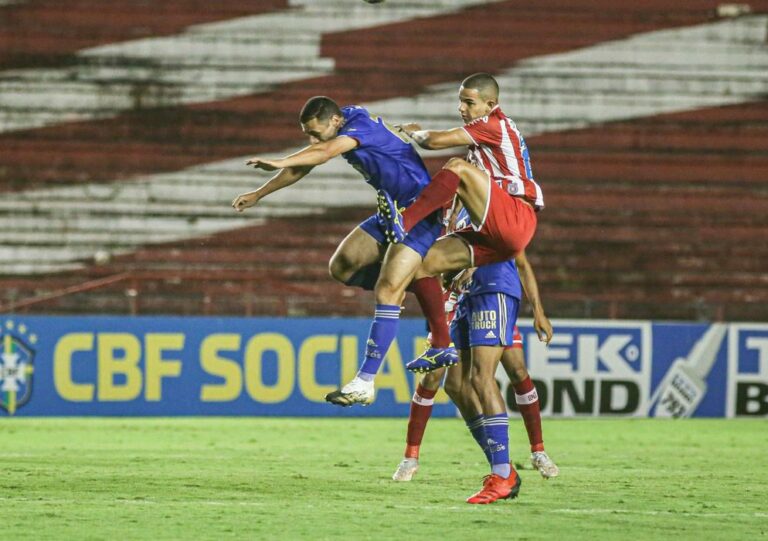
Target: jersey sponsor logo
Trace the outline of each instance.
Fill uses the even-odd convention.
[[[497,312],[494,310],[478,310],[472,312],[471,328],[475,330],[496,329],[497,327]]]
[[[14,415],[18,409],[28,403],[32,396],[35,352],[34,345],[37,341],[37,336],[29,331],[25,324],[17,324],[12,320],[6,320],[1,330],[0,341],[0,407],[10,415]]]

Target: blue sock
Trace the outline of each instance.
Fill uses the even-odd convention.
[[[486,440],[483,415],[482,414],[467,421],[467,426],[476,441],[484,453],[489,464],[491,464],[491,456],[486,443]]]
[[[357,375],[361,380],[372,381],[377,373],[390,346],[396,335],[399,321],[400,305],[392,305],[376,304],[374,319],[371,326],[364,360]]]
[[[492,472],[504,478],[509,477],[511,470],[508,445],[509,441],[508,430],[508,417],[506,412],[501,414],[486,416],[484,421],[486,437],[491,458],[491,462]]]

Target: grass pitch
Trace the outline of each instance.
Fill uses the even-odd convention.
[[[463,500],[477,489],[487,469],[476,446],[459,419],[433,419],[422,447],[421,469],[413,483],[395,483],[389,479],[402,454],[405,428],[404,419],[279,419],[249,418],[103,419],[10,419],[0,420],[0,522],[5,539],[563,539],[768,539],[768,423],[757,420],[544,420],[546,448],[561,467],[561,477],[547,482],[528,466],[527,441],[520,420],[511,420],[512,452],[516,462],[525,463],[520,498],[487,506],[469,506]]]

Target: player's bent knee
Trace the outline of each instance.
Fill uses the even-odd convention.
[[[338,256],[334,255],[329,262],[329,275],[335,280],[344,283],[349,280],[354,273],[355,270],[349,259],[344,256]]]
[[[399,288],[389,280],[383,277],[380,277],[375,286],[374,290],[376,302],[380,304],[399,304],[402,294]]]
[[[449,159],[443,167],[443,169],[447,169],[460,176],[463,171],[468,164],[466,160],[456,157],[452,157],[454,158]]]

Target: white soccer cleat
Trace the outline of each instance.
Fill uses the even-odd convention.
[[[543,478],[548,479],[556,477],[559,475],[559,468],[543,450],[539,452],[533,452],[531,455],[531,462],[534,468],[539,471]]]
[[[412,458],[404,458],[399,464],[392,477],[394,481],[404,482],[411,481],[419,469],[418,459]]]
[[[366,406],[372,403],[374,400],[375,393],[373,381],[366,381],[356,377],[340,389],[327,394],[325,400],[334,404],[346,407],[356,404],[360,404]]]

